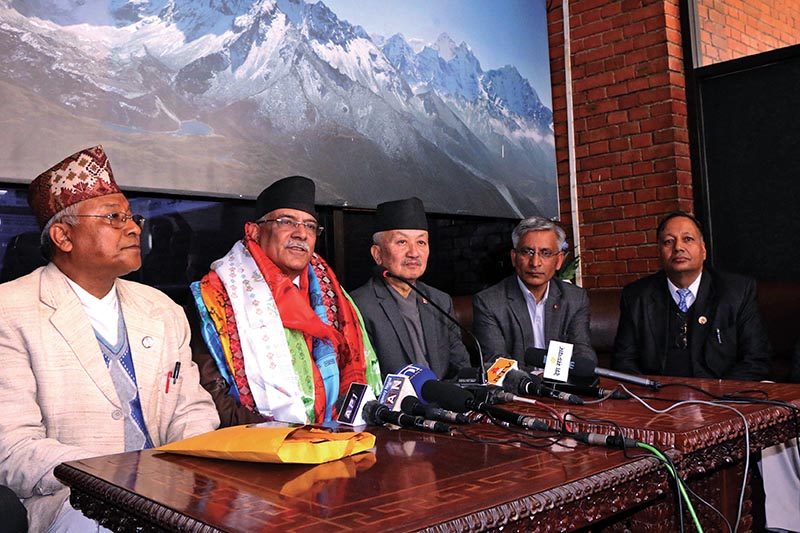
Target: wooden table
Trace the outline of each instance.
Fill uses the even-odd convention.
[[[569,440],[540,449],[519,446],[471,442],[463,437],[369,428],[379,438],[374,452],[318,466],[239,463],[161,453],[152,450],[100,457],[67,463],[56,468],[56,476],[72,488],[72,504],[113,529],[167,531],[331,531],[488,530],[503,527],[503,531],[620,531],[634,526],[634,531],[675,531],[674,490],[663,468],[639,451],[629,452],[582,445]],[[572,411],[587,416],[617,420],[629,435],[667,450],[683,472],[698,489],[731,513],[729,504],[737,497],[736,486],[719,493],[719,484],[730,484],[725,478],[739,475],[744,454],[742,422],[733,412],[713,407],[690,407],[671,415],[653,416],[633,400],[615,400],[596,406],[574,407],[547,402],[562,412]],[[794,430],[787,408],[771,406],[741,406],[751,426],[753,451],[788,439]],[[771,397],[792,401],[800,407],[800,386],[747,383],[768,390]],[[502,429],[483,424],[469,425],[468,433],[486,438],[509,437]],[[741,383],[691,379],[694,384],[719,392],[729,392],[741,387]],[[687,391],[665,389],[656,394],[664,398],[700,396]],[[585,422],[575,429],[608,432],[607,426]],[[522,403],[504,406],[538,415],[543,411]],[[747,515],[741,523],[749,530]]]

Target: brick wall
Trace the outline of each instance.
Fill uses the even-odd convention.
[[[701,53],[701,66],[708,65],[800,43],[800,0],[774,0],[760,1],[738,0],[697,0],[697,15]]]
[[[580,223],[584,287],[618,287],[658,269],[654,231],[660,216],[677,209],[693,211],[692,181],[687,126],[687,115],[678,0],[569,0],[578,206]],[[570,227],[570,208],[564,51],[563,15],[560,2],[554,2],[548,15],[554,114],[562,220],[566,227]]]

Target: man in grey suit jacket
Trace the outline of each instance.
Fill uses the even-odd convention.
[[[417,197],[379,204],[377,208],[377,225],[371,252],[374,261],[394,277],[383,277],[372,279],[351,293],[362,315],[368,334],[377,354],[383,374],[394,373],[410,362],[430,368],[440,379],[454,375],[459,369],[469,366],[469,355],[462,342],[460,328],[432,306],[431,301],[453,317],[453,305],[451,296],[417,280],[425,271],[429,254],[427,223],[422,202]],[[408,284],[413,285],[426,296],[419,296]],[[395,277],[403,278],[407,283]]]
[[[473,299],[473,331],[481,344],[485,359],[490,362],[498,356],[512,358],[524,363],[524,353],[530,348],[546,350],[550,341],[554,340],[574,344],[573,357],[581,356],[590,359],[596,364],[597,358],[592,348],[589,329],[590,313],[588,297],[584,289],[554,278],[564,259],[562,251],[566,236],[561,226],[547,219],[534,216],[521,221],[513,231],[511,257],[516,272],[499,283],[480,292]]]
[[[21,278],[0,285],[0,404],[5,408],[0,420],[0,484],[9,486],[27,507],[30,531],[98,531],[98,524],[70,506],[68,489],[53,475],[54,469],[59,463],[96,456],[154,447],[216,429],[219,419],[210,395],[200,387],[198,371],[190,356],[188,323],[182,309],[158,289],[117,278],[139,268],[142,217],[130,213],[130,205],[114,181],[108,160],[100,145],[73,154],[35,179],[29,189],[29,202],[42,230],[42,244],[51,263]]]

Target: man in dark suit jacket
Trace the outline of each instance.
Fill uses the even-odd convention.
[[[592,348],[589,329],[590,313],[588,297],[584,289],[554,278],[564,259],[562,251],[566,236],[563,229],[558,224],[541,217],[529,217],[519,223],[512,233],[511,257],[516,273],[497,284],[478,293],[473,300],[473,328],[488,362],[499,356],[510,357],[524,363],[524,354],[528,348],[547,349],[549,342],[553,340],[574,344],[573,358],[581,354],[596,364],[597,358]]]
[[[703,266],[706,250],[699,221],[687,213],[675,212],[664,218],[659,225],[657,235],[662,271],[632,283],[623,289],[621,300],[621,314],[611,366],[616,370],[629,373],[756,380],[767,379],[770,370],[771,348],[757,308],[755,281],[747,277],[715,271]]]
[[[403,278],[420,290],[426,297],[419,296],[407,283],[392,277],[373,278],[350,294],[361,312],[368,333],[379,360],[381,370],[384,375],[396,372],[405,365],[412,363],[430,368],[440,379],[454,375],[460,368],[469,367],[469,355],[462,342],[460,329],[432,306],[431,301],[453,317],[452,297],[417,280],[425,271],[429,254],[427,222],[422,201],[416,198],[381,203],[377,208],[377,225],[371,253],[377,265],[384,267],[391,275]]]

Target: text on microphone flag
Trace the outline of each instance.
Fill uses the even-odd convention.
[[[549,344],[543,376],[547,379],[564,382],[567,382],[569,377],[570,364],[573,352],[573,344],[551,340]]]

